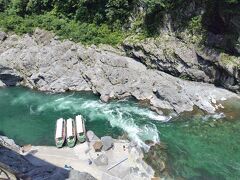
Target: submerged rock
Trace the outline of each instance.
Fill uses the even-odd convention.
[[[155,171],[155,175],[159,176],[164,174],[168,176],[167,168],[167,164],[165,163],[169,162],[167,160],[167,153],[166,149],[167,149],[165,144],[161,143],[162,144],[156,144],[155,146],[151,146],[149,151],[144,155],[144,159]],[[157,161],[153,161],[153,159],[157,159]]]

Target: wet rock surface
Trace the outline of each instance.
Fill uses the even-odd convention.
[[[32,35],[25,35],[21,37],[14,35],[8,36],[5,40],[0,43],[0,65],[13,70],[22,78],[21,84],[25,86],[43,91],[60,92],[69,91],[91,91],[100,95],[100,99],[106,102],[110,99],[122,99],[130,96],[140,100],[148,101],[151,107],[156,111],[161,113],[161,109],[169,109],[179,113],[186,111],[192,111],[194,106],[211,113],[215,112],[215,106],[211,101],[212,98],[219,102],[222,98],[238,97],[237,95],[226,90],[217,88],[213,85],[202,83],[186,81],[172,76],[161,71],[152,69],[148,69],[145,62],[141,63],[129,57],[123,56],[119,53],[102,49],[95,46],[85,47],[67,40],[63,41],[56,40],[53,35],[39,29]],[[175,49],[175,54],[181,59],[191,57],[188,61],[184,62],[184,66],[174,59],[172,59],[171,67],[168,62],[169,68],[175,68],[181,73],[185,67],[196,65],[199,57],[180,43]],[[187,70],[193,74],[198,74],[198,78],[202,74],[203,79],[208,77],[203,72],[193,68]],[[149,47],[149,51],[154,49],[156,47]],[[44,40],[46,36],[49,37],[47,41]],[[161,52],[156,52],[160,57]]]
[[[170,176],[168,174],[169,169],[167,164],[168,162],[167,157],[168,159],[167,150],[167,146],[163,143],[159,144],[157,144],[153,146],[152,145],[147,153],[146,151],[144,158],[145,162],[146,162],[151,165],[152,168],[156,170],[155,173],[156,176],[161,176],[166,177]],[[157,159],[157,161],[153,161],[153,159]]]

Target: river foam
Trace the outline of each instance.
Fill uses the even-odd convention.
[[[119,136],[126,135],[147,150],[148,146],[145,144],[145,140],[151,140],[155,142],[159,142],[161,136],[161,141],[167,144],[167,152],[170,158],[170,163],[171,167],[174,171],[173,178],[182,177],[185,179],[239,179],[240,175],[239,137],[240,123],[239,119],[240,115],[240,105],[239,101],[224,102],[224,113],[206,114],[198,113],[193,115],[173,116],[173,121],[166,123],[159,123],[167,121],[168,117],[161,116],[141,106],[134,101],[113,101],[106,103],[99,101],[99,97],[92,95],[77,93],[50,94],[32,91],[28,89],[17,87],[0,89],[0,134],[14,139],[17,144],[22,145],[26,144],[39,145],[54,145],[55,120],[60,117],[66,118],[73,117],[78,114],[82,114],[85,118],[87,128],[93,130],[99,137],[110,135],[115,138]],[[211,121],[216,121],[212,125]],[[152,162],[159,160],[156,158]]]
[[[83,114],[87,122],[108,121],[112,128],[118,128],[127,134],[129,138],[135,142],[140,146],[147,150],[149,147],[145,143],[146,140],[150,140],[156,143],[160,142],[159,133],[156,126],[149,120],[154,120],[164,122],[168,121],[171,117],[160,115],[152,111],[147,108],[139,107],[137,103],[131,103],[123,101],[114,101],[107,103],[103,103],[97,98],[86,98],[79,95],[71,94],[58,94],[52,95],[47,98],[41,96],[48,96],[47,94],[43,94],[40,96],[34,96],[28,92],[27,92],[13,99],[12,104],[21,104],[29,107],[29,113],[34,115],[38,115],[46,111],[61,112],[74,115]]]

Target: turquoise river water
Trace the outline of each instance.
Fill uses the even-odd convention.
[[[102,103],[97,96],[90,93],[70,93],[54,94],[37,92],[21,87],[0,89],[0,135],[5,135],[13,139],[20,145],[26,144],[41,145],[54,145],[55,120],[60,117],[66,118],[73,117],[78,114],[82,114],[86,120],[86,128],[92,130],[99,136],[110,135],[116,138],[119,136],[126,135],[131,139],[135,140],[142,147],[146,149],[145,140],[151,140],[157,142],[163,141],[167,145],[167,152],[174,177],[181,177],[185,179],[240,179],[240,102],[238,101],[226,104],[225,113],[226,117],[221,112],[211,116],[200,113],[191,114],[174,117],[168,122],[169,117],[162,116],[158,115],[142,105],[133,100],[113,101],[109,103]]]

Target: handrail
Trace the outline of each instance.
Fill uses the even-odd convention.
[[[129,158],[126,158],[124,159],[110,167],[110,168],[107,169],[108,171],[112,169],[120,164],[128,159]]]

